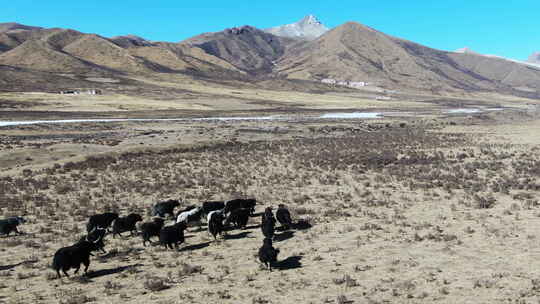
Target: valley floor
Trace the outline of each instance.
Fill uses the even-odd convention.
[[[149,303],[434,303],[537,303],[540,295],[540,240],[536,234],[540,229],[540,136],[540,117],[534,107],[477,114],[402,116],[373,120],[192,122],[36,125],[0,128],[0,212],[2,217],[24,214],[29,222],[19,228],[26,233],[20,236],[0,237],[0,303]],[[277,231],[274,246],[281,249],[275,271],[262,270],[255,255],[262,242],[259,217],[251,218],[247,229],[230,231],[216,243],[206,232],[190,228],[179,251],[164,250],[161,246],[143,247],[140,237],[106,238],[106,253],[91,258],[89,275],[57,279],[50,268],[54,251],[81,238],[89,215],[106,211],[137,212],[149,221],[149,206],[160,200],[179,197],[185,206],[211,200],[226,200],[238,197],[254,197],[258,199],[257,214],[267,206],[288,205],[295,220],[305,219],[314,226],[307,230]],[[31,114],[21,114],[10,119],[27,119]]]

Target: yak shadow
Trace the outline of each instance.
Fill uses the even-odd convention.
[[[287,240],[293,237],[294,236],[294,232],[292,231],[286,231],[279,234],[275,234],[274,236],[274,240],[275,242],[279,242]]]
[[[128,256],[129,255],[133,253],[139,252],[144,250],[141,248],[131,248],[129,249],[124,251],[120,251],[115,249],[113,249],[102,255],[100,255],[99,254],[98,259],[103,260],[111,258]]]
[[[309,229],[313,227],[314,226],[307,221],[305,220],[299,220],[298,222],[293,225],[293,228],[297,230],[305,230]]]
[[[258,213],[254,213],[249,216],[251,217],[261,217],[264,213],[265,212],[260,212]]]
[[[37,258],[36,260],[28,260],[14,264],[8,265],[0,266],[0,271],[10,270],[16,267],[27,264],[32,264],[38,262]]]
[[[24,264],[24,262],[20,262],[20,263],[10,265],[0,266],[0,271],[3,271],[12,269],[23,264]]]
[[[287,228],[284,226],[280,225],[279,227],[275,227],[275,230],[278,231],[287,231],[291,229],[294,229],[295,228],[295,224],[294,223],[288,228]]]
[[[302,258],[302,256],[291,256],[284,260],[276,262],[273,267],[280,270],[284,270],[301,268],[302,266],[301,262],[300,261]]]
[[[247,237],[248,237],[249,234],[251,234],[251,231],[245,231],[235,234],[228,234],[224,235],[224,239],[226,240],[233,239],[241,239]]]
[[[243,228],[237,228],[237,227],[233,225],[227,226],[225,226],[223,230],[227,232],[237,230],[251,230],[260,228],[262,226],[259,224],[256,225],[246,226]]]
[[[181,248],[177,251],[188,251],[202,249],[207,247],[212,243],[209,241],[207,242],[206,242],[198,244],[190,245]]]
[[[96,278],[108,275],[110,275],[122,272],[129,269],[141,266],[144,266],[141,264],[133,264],[135,265],[123,266],[109,269],[105,269],[87,272],[84,276],[89,279]]]

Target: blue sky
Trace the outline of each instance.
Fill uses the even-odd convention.
[[[349,21],[356,21],[391,35],[414,41],[437,49],[452,50],[466,46],[478,52],[523,60],[534,51],[540,51],[540,0],[504,1],[464,0],[440,1],[415,0],[401,1],[396,0],[378,1],[347,0],[333,1],[280,0],[266,1],[231,1],[135,0],[127,1],[107,0],[82,1],[70,0],[5,0],[0,11],[0,22],[17,22],[29,25],[70,28],[89,33],[96,33],[107,37],[126,34],[135,34],[151,40],[168,41],[179,41],[204,32],[219,31],[225,28],[247,24],[262,28],[294,22],[309,14],[314,14],[330,28]]]

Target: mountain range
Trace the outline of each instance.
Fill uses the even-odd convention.
[[[137,87],[142,79],[152,79],[153,86],[161,86],[156,79],[169,75],[179,75],[191,81],[233,82],[232,86],[242,85],[265,86],[282,89],[309,90],[316,86],[318,90],[340,90],[331,83],[355,82],[380,88],[440,94],[491,92],[535,98],[540,98],[540,67],[533,64],[539,58],[532,55],[529,64],[482,55],[466,50],[458,52],[446,52],[388,35],[358,23],[349,22],[330,30],[314,17],[310,15],[295,23],[263,30],[250,26],[230,28],[219,32],[205,33],[176,43],[150,41],[134,35],[121,36],[109,38],[68,29],[35,27],[12,23],[0,23],[0,91],[52,91],[74,87],[114,87]],[[104,78],[115,80],[106,82],[95,80]]]
[[[540,52],[535,52],[529,56],[528,61],[529,62],[531,63],[540,65]]]
[[[540,67],[540,52],[534,53],[530,55],[527,61],[521,61],[508,58],[496,55],[484,54],[479,53],[467,47],[466,47],[455,50],[454,52],[459,53],[471,54],[476,55],[505,60],[521,64],[533,66],[538,67]]]

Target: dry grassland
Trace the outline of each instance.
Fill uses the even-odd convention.
[[[17,303],[257,303],[537,303],[540,295],[540,244],[539,240],[540,140],[527,132],[539,129],[540,123],[534,116],[497,124],[478,115],[471,119],[430,123],[367,123],[343,122],[302,125],[284,122],[274,124],[274,133],[244,131],[254,126],[244,123],[200,128],[191,124],[178,130],[169,124],[152,124],[152,129],[161,128],[166,132],[152,134],[154,146],[134,151],[126,142],[142,139],[132,133],[121,136],[122,124],[110,137],[99,142],[71,144],[92,147],[126,147],[115,154],[107,148],[100,154],[91,153],[76,160],[52,161],[45,166],[21,167],[0,178],[0,208],[2,216],[25,214],[30,222],[20,227],[26,234],[0,238],[0,302]],[[180,198],[185,205],[211,200],[224,200],[244,196],[258,198],[258,213],[266,206],[288,205],[295,219],[306,219],[314,226],[310,229],[277,233],[274,246],[281,250],[276,271],[262,270],[255,255],[262,242],[258,216],[251,219],[247,230],[230,230],[224,239],[214,243],[206,231],[188,230],[186,242],[179,251],[164,250],[161,246],[142,247],[141,237],[106,238],[107,253],[92,256],[89,275],[57,279],[50,268],[52,257],[57,248],[71,244],[83,234],[88,216],[105,211],[116,211],[123,215],[138,211],[149,221],[149,206],[162,198]],[[175,130],[176,145],[164,145],[172,135],[166,130]],[[19,139],[19,145],[29,144],[29,140]],[[281,135],[280,130],[297,130]]]
[[[241,85],[221,84],[190,79],[184,76],[165,74],[158,74],[153,77],[137,77],[133,79],[147,86],[134,91],[119,91],[112,86],[110,90],[104,89],[104,95],[63,95],[51,93],[0,93],[0,110],[12,113],[19,111],[53,111],[69,113],[73,116],[82,113],[120,114],[135,111],[147,112],[152,111],[185,111],[182,113],[210,113],[214,111],[272,111],[276,109],[287,110],[333,110],[337,109],[388,110],[398,109],[402,111],[440,109],[435,100],[451,100],[451,104],[478,105],[493,105],[517,107],[527,107],[527,104],[537,104],[537,101],[491,93],[469,93],[458,96],[441,97],[415,92],[375,92],[368,87],[364,90],[358,90],[327,92],[318,91],[296,92],[284,88],[264,89],[250,85]],[[390,101],[376,100],[382,96],[391,97]],[[0,114],[0,119],[11,119]]]

